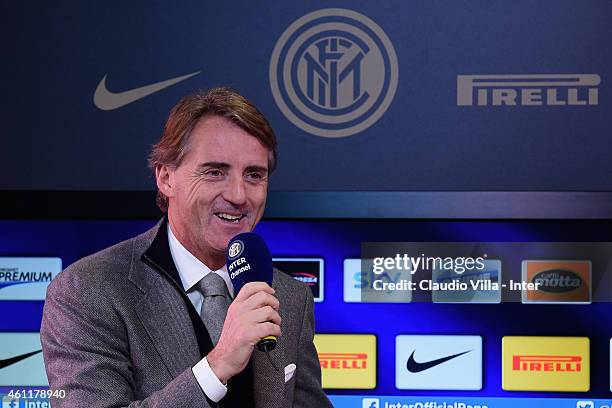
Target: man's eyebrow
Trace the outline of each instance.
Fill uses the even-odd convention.
[[[245,170],[247,172],[255,172],[259,171],[260,172],[267,173],[268,171],[268,170],[267,166],[266,166],[250,165],[252,166],[247,166]]]
[[[225,169],[229,168],[231,166],[227,163],[221,162],[205,162],[200,164],[196,167],[201,170],[206,168],[210,168]]]

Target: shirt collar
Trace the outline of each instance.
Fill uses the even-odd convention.
[[[228,274],[226,265],[217,270],[213,271],[183,246],[173,233],[168,222],[167,228],[170,250],[173,259],[183,287],[186,292],[190,291],[197,283],[209,273],[216,273],[223,278],[228,288],[230,295],[234,298],[234,289]]]

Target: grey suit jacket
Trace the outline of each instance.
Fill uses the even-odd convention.
[[[196,380],[191,369],[201,358],[189,310],[179,287],[166,277],[159,266],[146,261],[146,254],[159,232],[165,234],[160,228],[162,221],[149,231],[76,262],[57,276],[49,286],[43,314],[41,337],[47,374],[51,389],[66,389],[66,398],[52,400],[53,407],[210,407],[209,403]],[[249,366],[252,370],[254,403],[256,407],[327,407],[331,405],[321,388],[319,361],[312,341],[314,333],[313,299],[309,289],[285,274],[274,271],[273,286],[280,301],[281,329],[283,334],[278,340],[278,346],[269,353],[281,371],[275,370],[262,352],[254,351]],[[294,375],[286,384],[283,368],[292,363],[298,366]]]

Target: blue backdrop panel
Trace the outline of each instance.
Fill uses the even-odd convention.
[[[611,26],[612,3],[606,0],[430,1],[368,1],[254,2],[230,0],[222,2],[88,2],[66,1],[38,3],[12,2],[2,6],[5,65],[0,66],[5,104],[2,110],[3,135],[0,150],[0,172],[11,175],[0,180],[0,189],[149,190],[154,188],[144,157],[160,134],[169,109],[184,93],[224,83],[240,90],[261,108],[276,129],[280,143],[280,167],[272,182],[273,190],[524,190],[612,190],[609,133],[612,123],[609,79],[612,68]],[[139,96],[129,92],[156,83],[156,89],[139,90]]]
[[[330,390],[329,394],[378,395],[406,395],[502,397],[585,397],[579,393],[504,392],[501,387],[501,337],[511,335],[585,336],[591,339],[591,389],[587,396],[593,398],[609,398],[609,347],[612,330],[608,322],[612,319],[612,306],[608,303],[596,303],[589,305],[527,305],[512,303],[484,305],[415,303],[407,304],[380,304],[344,303],[343,298],[343,259],[360,257],[361,243],[368,241],[470,241],[516,241],[523,242],[612,241],[612,224],[607,221],[548,221],[450,222],[352,220],[300,220],[282,221],[263,221],[255,230],[264,237],[274,257],[322,257],[325,263],[325,301],[315,304],[316,328],[318,333],[367,333],[376,335],[378,350],[377,385],[374,390]],[[400,334],[480,335],[483,339],[483,387],[481,391],[401,391],[395,388],[395,337]],[[0,256],[59,256],[66,267],[79,258],[143,231],[153,225],[155,221],[0,221]],[[38,332],[44,303],[29,301],[15,302],[0,302],[0,332]]]

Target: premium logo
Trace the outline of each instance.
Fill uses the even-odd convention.
[[[374,290],[374,282],[378,280],[385,283],[398,283],[402,281],[408,282],[412,281],[412,275],[410,270],[388,270],[378,275],[373,272],[373,259],[366,259],[349,258],[344,260],[344,302],[350,302],[379,303],[408,303],[412,301],[412,291]]]
[[[0,300],[44,300],[46,295],[46,290],[48,285],[51,281],[62,269],[62,263],[60,258],[36,258],[0,257]]]
[[[522,303],[591,303],[591,261],[568,261],[528,260],[522,262],[522,279],[524,282],[533,283],[537,289],[527,289],[522,292]]]
[[[199,74],[200,70],[186,75],[180,76],[148,85],[117,93],[109,91],[106,84],[107,74],[102,78],[96,89],[93,97],[94,105],[102,110],[114,110],[120,108],[178,83]]]
[[[0,386],[48,386],[48,381],[46,375],[42,353],[39,333],[0,333]]]
[[[599,91],[598,87],[602,78],[596,74],[543,74],[521,75],[508,74],[510,75],[457,75],[457,106],[571,106],[590,105],[598,105],[599,97]]]
[[[273,263],[274,267],[290,275],[295,279],[309,286],[313,294],[315,302],[322,302],[324,299],[324,287],[323,283],[324,269],[324,260],[320,258],[273,258]]]
[[[432,301],[435,303],[501,303],[501,270],[502,268],[500,260],[486,259],[482,270],[475,270],[461,274],[457,274],[452,270],[446,270],[436,267],[432,270],[432,282],[439,284],[450,283],[454,281],[465,283],[468,288],[464,290],[432,289]]]
[[[398,82],[398,66],[396,53],[390,40],[380,26],[366,16],[347,9],[330,8],[316,11],[303,16],[291,24],[280,37],[275,46],[271,58],[269,76],[273,96],[281,111],[294,125],[311,134],[327,137],[340,137],[349,136],[362,131],[374,124],[386,111],[394,97]]]
[[[396,388],[401,389],[477,390],[481,390],[482,386],[482,338],[478,336],[424,335],[401,335],[396,337]]]
[[[372,389],[376,387],[376,337],[372,335],[328,334],[316,334],[314,341],[318,354],[321,367],[323,388],[344,389]]]
[[[502,339],[502,385],[504,390],[521,391],[588,391],[590,386],[589,379],[589,339],[584,337],[537,337],[507,336]]]

